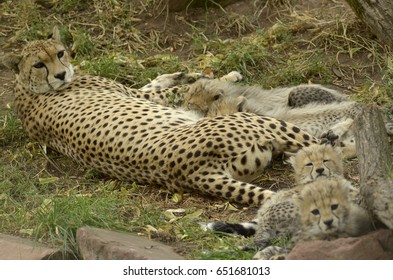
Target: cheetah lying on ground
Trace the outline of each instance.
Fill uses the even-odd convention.
[[[184,106],[189,110],[193,110],[206,116],[212,103],[229,97],[235,98],[241,96],[248,101],[247,105],[248,110],[258,114],[268,115],[272,115],[277,108],[285,108],[289,109],[293,107],[300,107],[307,104],[316,102],[319,104],[324,104],[334,102],[348,101],[346,96],[334,90],[318,85],[301,85],[293,87],[278,88],[267,90],[259,86],[250,86],[234,84],[229,82],[206,79],[200,79],[190,86],[190,89],[185,93],[184,100]]]
[[[16,71],[15,100],[14,105],[25,129],[30,137],[72,158],[81,164],[118,179],[134,181],[140,184],[161,186],[180,193],[195,190],[210,195],[241,203],[258,205],[270,196],[272,192],[248,183],[261,174],[275,153],[294,152],[319,140],[291,124],[271,118],[247,113],[240,113],[214,118],[205,118],[195,122],[187,112],[166,107],[134,96],[140,96],[144,92],[128,88],[114,81],[100,77],[87,75],[75,76],[67,52],[61,43],[58,30],[54,29],[52,39],[32,41],[24,48],[20,56],[10,55],[4,59],[5,64]]]

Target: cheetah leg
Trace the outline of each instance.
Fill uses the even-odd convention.
[[[349,118],[344,121],[337,124],[331,127],[330,130],[340,138],[338,139],[342,139],[344,135],[350,131],[354,120],[350,118]]]
[[[272,240],[272,237],[276,234],[267,228],[264,228],[264,224],[260,225],[256,232],[254,239],[254,242],[256,246],[260,249],[263,249],[267,247]]]
[[[253,259],[262,260],[283,260],[288,253],[290,251],[286,248],[277,246],[271,246],[267,247],[261,251],[257,252],[254,256]]]
[[[227,169],[232,177],[238,180],[248,182],[252,182],[260,177],[263,171],[268,165],[271,161],[272,157],[272,146],[269,144],[263,145],[255,144],[250,147],[251,148],[242,154],[237,157],[232,159],[230,163],[227,164],[228,168]]]
[[[219,78],[219,80],[223,81],[234,82],[238,82],[242,80],[243,78],[243,77],[239,72],[235,71],[231,71],[231,72]]]
[[[389,123],[385,123],[385,127],[387,131],[388,135],[393,136],[393,123],[391,122],[387,122]]]
[[[352,136],[340,142],[340,146],[342,153],[343,158],[346,159],[356,158],[357,156],[356,146],[355,142],[355,138]]]
[[[267,190],[249,183],[239,181],[232,178],[231,176],[222,174],[214,174],[206,172],[200,173],[201,174],[207,174],[202,178],[196,176],[192,179],[195,183],[194,188],[200,190],[201,192],[209,194],[213,196],[220,197],[226,199],[230,201],[249,205],[258,206],[264,203],[274,192],[269,190]]]
[[[330,142],[332,145],[336,145],[339,142],[345,140],[344,136],[348,137],[352,134],[349,133],[351,130],[353,122],[353,119],[349,118],[344,121],[338,123],[331,127],[327,132],[323,134],[321,138],[326,142]]]

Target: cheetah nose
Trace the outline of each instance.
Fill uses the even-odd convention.
[[[65,78],[66,73],[64,70],[63,72],[57,73],[54,77],[60,80],[64,80]]]
[[[324,168],[320,168],[316,169],[316,172],[320,175],[324,172]]]
[[[333,219],[329,219],[331,220],[327,220],[323,222],[326,226],[331,227],[333,223]]]

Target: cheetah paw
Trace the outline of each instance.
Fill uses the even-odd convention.
[[[237,71],[233,71],[229,73],[220,78],[220,80],[225,81],[234,82],[238,82],[242,80],[243,78],[243,76]]]
[[[330,145],[335,146],[337,143],[338,138],[339,140],[339,136],[335,134],[332,130],[330,130],[325,133],[322,134],[321,139],[321,143],[324,144],[332,144]]]

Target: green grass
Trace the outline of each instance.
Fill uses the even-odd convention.
[[[11,144],[20,143],[27,139],[27,137],[25,133],[20,120],[19,120],[14,112],[10,110],[8,110],[0,114],[0,147],[5,146],[7,146]]]

